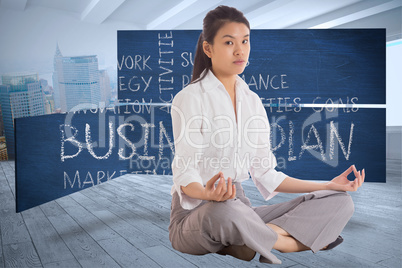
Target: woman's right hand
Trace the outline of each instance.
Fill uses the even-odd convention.
[[[219,201],[224,201],[230,199],[232,199],[236,197],[236,188],[234,184],[232,184],[232,180],[229,176],[228,181],[226,185],[223,174],[224,173],[220,172],[214,176],[207,182],[205,187],[204,190],[204,195],[206,200]],[[216,181],[219,181],[217,185],[216,187],[215,185]]]

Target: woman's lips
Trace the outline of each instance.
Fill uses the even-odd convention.
[[[241,65],[245,63],[245,61],[243,60],[237,60],[233,62],[235,63],[233,64]]]

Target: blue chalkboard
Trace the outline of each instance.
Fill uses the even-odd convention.
[[[169,107],[163,106],[139,105],[125,105],[102,111],[99,109],[84,111],[78,113],[56,114],[26,118],[15,119],[16,153],[16,199],[18,212],[98,184],[128,173],[159,174],[169,174],[174,150],[171,125],[171,121],[161,121],[165,114],[169,113]]]
[[[323,104],[337,102],[345,104],[385,104],[385,29],[330,29],[326,30],[251,30],[250,39],[251,49],[249,64],[241,76],[249,85],[250,89],[258,93],[265,104],[284,104],[285,102],[293,104],[310,103]],[[118,98],[123,101],[144,102],[170,102],[174,95],[190,82],[195,48],[200,32],[196,30],[177,30],[175,31],[118,31]]]
[[[194,56],[195,47],[200,31],[118,31],[118,97],[121,102],[141,102],[164,103],[171,103],[174,95],[181,89],[190,82],[192,70],[192,64]]]
[[[83,189],[102,183],[127,173],[139,174],[171,174],[171,165],[174,154],[173,139],[171,121],[165,118],[170,115],[170,106],[144,105],[124,105],[107,111],[95,110],[77,113],[49,115],[16,119],[16,191],[17,211],[19,212]],[[278,163],[277,169],[295,177],[314,180],[326,180],[336,176],[352,164],[367,171],[366,182],[385,182],[385,109],[335,109],[330,112],[326,109],[293,107],[293,108],[267,107],[271,128],[271,144]]]
[[[295,135],[292,145],[299,155],[288,155],[284,144],[274,151],[280,161],[278,168],[297,177],[306,172],[305,168],[316,169],[315,174],[307,175],[307,179],[327,179],[329,174],[335,175],[351,164],[356,164],[360,168],[370,166],[371,175],[368,175],[367,181],[385,181],[385,109],[361,109],[348,107],[340,109],[323,108],[328,104],[385,104],[385,29],[331,29],[327,30],[251,30],[251,51],[248,65],[241,76],[253,91],[257,93],[266,107],[268,116],[275,129],[285,130],[289,133],[289,124],[291,120]],[[168,102],[190,81],[195,47],[200,31],[118,31],[118,57],[119,97],[120,101],[147,102]],[[321,133],[320,140],[323,144],[322,148],[304,143],[304,138],[309,136],[307,125],[313,118],[333,118],[332,125],[321,123],[312,124],[317,131],[312,133]],[[285,126],[276,124],[278,117],[286,122]],[[320,105],[315,108],[302,108],[306,104]],[[351,143],[344,141],[349,140],[351,124],[353,128]],[[305,150],[300,153],[301,146],[307,146]],[[314,142],[315,137],[311,137],[310,142]],[[328,153],[332,147],[333,154]],[[163,120],[171,120],[167,117]]]
[[[386,161],[385,119],[386,115],[385,109],[349,108],[342,109],[324,108],[302,108],[298,107],[288,108],[275,108],[267,107],[271,128],[271,145],[278,163],[277,169],[293,177],[311,180],[329,180],[347,169],[351,164],[355,164],[357,168],[366,170],[366,182],[386,182]]]
[[[385,104],[385,29],[356,29],[352,30],[253,30],[251,34],[252,52],[249,65],[241,76],[260,97],[265,106],[271,125],[271,144],[278,161],[277,169],[291,176],[307,179],[326,180],[336,176],[352,164],[367,171],[366,182],[385,182],[385,109],[349,107],[338,109],[323,106],[311,108],[300,105],[309,103],[376,104]],[[110,108],[15,119],[16,161],[16,199],[18,212],[98,184],[128,173],[159,174],[171,174],[171,164],[174,154],[174,146],[170,113],[170,104],[174,96],[190,81],[193,54],[200,31],[118,31],[118,81],[120,105]],[[293,104],[283,108],[282,104]]]

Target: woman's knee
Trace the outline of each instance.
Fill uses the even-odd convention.
[[[341,206],[341,208],[345,214],[350,215],[350,218],[353,214],[355,209],[353,200],[350,194],[346,192],[343,193],[343,194],[338,197],[338,202]]]
[[[350,194],[346,192],[342,191],[332,191],[322,190],[324,191],[319,191],[315,192],[315,196],[314,199],[316,198],[325,202],[335,210],[340,212],[344,215],[349,216],[349,218],[353,216],[354,210],[354,203],[352,198]]]
[[[240,215],[238,215],[237,210],[238,210],[237,205],[234,200],[230,200],[225,202],[210,202],[206,204],[203,210],[200,214],[200,220],[202,224],[203,228],[217,228],[217,226],[231,226],[236,220]]]

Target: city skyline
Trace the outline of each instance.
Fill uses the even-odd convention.
[[[1,75],[12,75],[28,73],[37,73],[40,80],[41,79],[47,80],[50,86],[54,87],[53,82],[54,62],[53,64],[54,56],[54,52],[58,46],[60,47],[59,42],[56,42],[52,51],[50,58],[46,60],[46,64],[41,64],[33,61],[31,65],[24,63],[17,65],[16,63],[12,64],[6,61],[0,65],[0,85],[2,84]],[[65,54],[64,49],[60,49],[66,57],[78,57],[90,55],[94,55],[98,57],[98,62],[99,70],[105,70],[108,72],[110,79],[110,84],[112,88],[117,88],[117,58],[114,65],[111,64],[107,65],[101,63],[106,61],[104,61],[104,56],[93,53],[87,53],[89,54],[81,53]]]
[[[7,150],[8,158],[14,159],[15,155],[15,143],[14,136],[15,132],[14,127],[14,119],[24,117],[44,115],[46,110],[45,104],[46,106],[45,96],[38,75],[34,73],[25,73],[27,74],[9,75],[2,75],[2,81],[3,85],[0,85],[0,101],[2,113],[2,119],[4,126],[4,133]]]
[[[56,42],[52,51],[50,59],[47,60],[49,64],[42,65],[38,68],[34,66],[38,64],[29,65],[23,64],[19,67],[15,64],[11,65],[6,62],[6,63],[0,65],[0,85],[3,85],[2,76],[6,75],[10,75],[33,74],[33,73],[37,74],[39,80],[46,80],[50,87],[54,88],[54,83],[53,79],[54,71],[54,51],[60,46],[58,41]],[[103,60],[105,57],[100,56],[94,53],[90,53],[86,54],[77,52],[76,54],[64,54],[64,49],[62,54],[66,57],[81,57],[91,55],[98,57],[98,70],[101,72],[106,71],[109,77],[110,88],[111,92],[116,94],[116,96],[112,96],[112,98],[117,97],[117,58],[114,65],[102,65]]]
[[[37,72],[40,78],[47,79],[52,87],[54,82],[51,79],[53,71],[53,62],[54,52],[58,43],[61,50],[65,56],[98,55],[99,69],[107,69],[112,83],[117,80],[117,59],[116,55],[117,47],[117,40],[116,31],[114,26],[100,26],[87,23],[82,25],[67,14],[51,13],[41,13],[41,16],[34,19],[29,12],[20,12],[13,10],[8,10],[0,9],[0,17],[2,40],[6,40],[0,46],[0,58],[2,63],[0,66],[0,76],[7,73],[26,72]],[[11,25],[8,23],[12,21]]]
[[[57,44],[55,50],[56,51],[53,58],[53,71],[47,76],[42,74],[38,71],[26,71],[20,70],[13,72],[8,72],[0,73],[1,83],[0,82],[1,96],[1,115],[2,127],[0,135],[4,132],[1,141],[2,152],[7,150],[7,153],[2,153],[1,159],[14,158],[14,139],[13,122],[14,118],[26,117],[63,112],[67,112],[80,106],[80,110],[88,107],[81,106],[85,103],[91,103],[95,105],[103,105],[108,106],[116,101],[117,97],[117,85],[115,77],[109,74],[110,69],[100,69],[98,63],[98,55],[71,56],[63,57]],[[62,88],[62,94],[60,94],[59,88]]]

